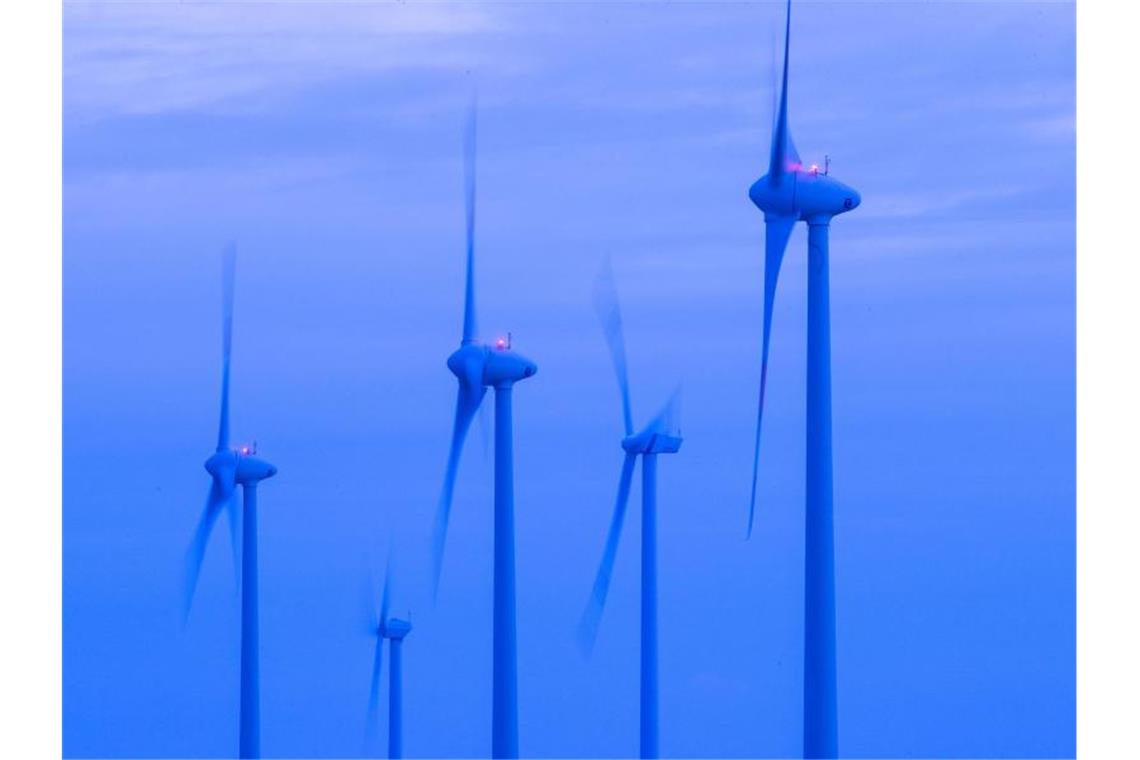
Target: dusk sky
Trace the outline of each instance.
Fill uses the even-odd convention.
[[[620,757],[637,754],[639,488],[637,484],[593,658],[581,657],[573,637],[600,557],[622,459],[620,401],[590,292],[607,255],[622,299],[636,425],[644,424],[680,383],[682,451],[659,461],[660,741],[664,756],[789,757],[801,752],[806,230],[793,234],[777,294],[755,533],[745,541],[759,368],[764,222],[746,192],[767,166],[783,3],[555,3],[67,2],[64,14],[64,751],[67,756],[224,756],[237,750],[239,601],[225,523],[218,523],[188,623],[179,615],[183,557],[210,486],[202,464],[215,448],[221,370],[221,251],[231,239],[238,248],[232,431],[280,469],[260,490],[262,749],[266,756],[327,757],[383,751],[363,744],[373,641],[366,633],[366,584],[392,546],[396,607],[415,625],[404,646],[406,753],[411,756],[484,756],[490,751],[492,425],[474,426],[460,469],[438,601],[430,601],[430,534],[449,442],[456,384],[444,361],[460,342],[463,281],[462,128],[473,89],[479,94],[477,301],[483,339],[509,333],[539,373],[515,389],[520,751],[530,757]],[[834,453],[840,753],[850,756],[1063,757],[1075,753],[1075,14],[1072,2],[803,2],[793,6],[789,121],[800,155],[861,192],[863,205],[831,226]]]

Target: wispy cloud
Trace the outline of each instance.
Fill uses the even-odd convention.
[[[65,101],[68,119],[163,113],[204,107],[240,111],[249,110],[274,90],[308,88],[322,80],[406,68],[464,69],[476,64],[475,51],[456,42],[497,28],[500,22],[493,17],[493,6],[473,3],[421,3],[327,4],[316,13],[309,3],[71,3],[65,8]]]
[[[1018,185],[998,185],[975,188],[945,190],[936,187],[926,191],[917,191],[873,194],[860,208],[860,217],[867,220],[891,219],[897,220],[921,217],[927,218],[942,217],[947,213],[971,204],[990,204],[994,202],[1008,202],[1024,193],[1028,189]]]

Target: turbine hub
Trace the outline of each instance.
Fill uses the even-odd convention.
[[[763,176],[752,185],[749,191],[749,197],[756,206],[767,214],[772,214],[778,216],[787,216],[795,213],[797,171],[788,171],[778,179],[774,180],[768,175]]]
[[[237,453],[228,449],[217,451],[206,460],[204,466],[208,473],[215,479],[224,482],[232,482],[237,462]]]
[[[475,343],[465,343],[448,357],[447,364],[449,370],[463,383],[469,382],[477,385],[481,380],[487,353],[486,348]]]

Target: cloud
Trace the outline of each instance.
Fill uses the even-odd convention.
[[[870,197],[860,210],[861,217],[868,220],[891,219],[897,220],[921,217],[943,216],[947,213],[975,203],[1008,202],[1026,192],[1028,188],[1012,184],[953,190],[935,189],[931,191],[917,191],[880,193]]]
[[[256,108],[258,101],[274,89],[301,89],[329,79],[412,67],[461,70],[477,64],[473,50],[456,42],[499,28],[489,6],[472,3],[440,4],[435,3],[327,4],[316,14],[311,3],[90,3],[65,5],[64,101],[69,119],[166,113],[204,107],[242,111]]]
[[[1075,139],[1076,127],[1075,113],[1071,109],[1064,113],[1027,120],[1023,125],[1026,134],[1035,139],[1045,142],[1052,142],[1063,141],[1071,145]]]

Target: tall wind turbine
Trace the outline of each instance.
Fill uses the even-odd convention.
[[[634,434],[623,332],[619,303],[608,262],[600,275],[595,293],[595,303],[607,340],[621,396],[625,437],[620,441],[625,453],[614,510],[592,592],[579,627],[580,642],[587,651],[592,648],[608,591],[637,458],[642,457],[641,611],[640,632],[640,758],[658,758],[657,597],[656,543],[656,482],[657,454],[677,453],[683,440],[672,433],[676,394],[654,420]]]
[[[749,197],[764,212],[766,228],[764,298],[761,376],[748,526],[751,535],[755,505],[761,429],[774,298],[780,266],[790,236],[797,220],[808,224],[808,302],[806,440],[805,599],[804,694],[803,747],[807,758],[832,758],[837,757],[836,640],[832,468],[829,279],[829,225],[833,217],[858,207],[861,197],[854,189],[834,179],[814,165],[804,170],[788,129],[788,83],[791,1],[787,7],[782,85],[773,133],[768,173],[750,186]]]
[[[386,639],[389,643],[390,655],[389,678],[389,713],[388,758],[402,758],[402,650],[403,640],[413,628],[410,621],[390,616],[389,608],[391,568],[390,562],[385,577],[378,618],[375,622],[376,647],[369,696],[368,721],[370,727],[375,725],[379,704],[382,667],[383,646]]]
[[[512,390],[515,383],[536,373],[535,363],[510,350],[510,339],[498,339],[493,346],[482,344],[477,339],[474,280],[475,164],[476,116],[474,103],[470,112],[465,144],[466,202],[466,283],[464,316],[461,345],[446,361],[459,383],[452,438],[436,520],[433,544],[434,588],[438,589],[444,545],[458,464],[466,435],[488,387],[495,389],[494,470],[493,671],[492,710],[492,756],[496,758],[516,758],[518,754],[513,467],[512,432]]]
[[[184,596],[184,615],[189,613],[206,546],[213,526],[222,509],[232,509],[236,487],[242,485],[243,503],[241,539],[241,601],[240,721],[239,757],[256,758],[260,755],[257,542],[257,487],[259,482],[276,474],[276,467],[257,457],[255,448],[250,446],[231,448],[229,438],[229,393],[232,337],[234,274],[236,253],[232,244],[223,254],[223,370],[220,423],[216,451],[204,464],[212,480],[207,502],[187,554],[186,586]],[[230,510],[231,527],[236,537],[236,518]]]

